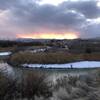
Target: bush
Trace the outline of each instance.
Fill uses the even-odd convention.
[[[42,97],[47,98],[52,95],[50,88],[49,82],[46,81],[45,78],[46,80],[46,75],[44,73],[36,72],[32,73],[34,72],[28,72],[26,73],[22,73],[24,74],[20,77],[20,81],[19,79],[10,79],[10,78],[5,76],[1,74],[0,75],[0,100],[18,100],[16,99],[20,100],[25,99],[30,100],[30,99],[34,100],[35,95],[36,96],[40,97],[38,96],[44,96]]]
[[[22,93],[22,97],[24,98],[28,98],[34,100],[34,96],[43,96],[47,98],[52,95],[51,92],[49,82],[46,81],[46,75],[44,73],[38,72],[32,71],[34,72],[28,72],[22,75],[24,75],[22,78],[21,84],[20,85],[21,87],[19,88],[23,88],[19,90],[22,90],[20,92]]]
[[[13,100],[16,96],[17,98],[17,90],[18,92],[17,88],[18,89],[17,87],[16,80],[8,79],[10,78],[6,77],[0,73],[0,100]]]

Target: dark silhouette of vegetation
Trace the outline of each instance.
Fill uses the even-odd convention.
[[[19,95],[16,93],[18,92],[17,81],[18,80],[9,79],[9,78],[5,76],[0,73],[0,100],[12,100]]]
[[[90,54],[92,53],[92,50],[90,48],[86,48],[85,53]]]
[[[11,47],[18,44],[16,43],[18,42],[6,40],[0,40],[0,47]]]
[[[26,42],[22,41],[24,42],[16,41],[4,40],[0,40],[0,47],[8,47],[19,46],[17,47],[21,46],[19,47],[26,46],[43,46],[44,44],[40,42],[36,41],[38,42],[33,41],[35,42]]]
[[[44,73],[38,72],[32,71],[34,72],[28,72],[24,74],[26,76],[23,76],[21,86],[22,86],[22,90],[20,92],[22,93],[22,97],[24,98],[28,98],[34,100],[34,96],[41,96],[41,95],[45,97],[46,98],[47,98],[52,95],[51,91],[50,90],[50,85],[49,85],[47,81],[46,83],[46,75]]]
[[[52,95],[50,88],[50,87],[49,83],[45,81],[46,77],[47,76],[43,73],[39,72],[29,72],[24,74],[19,78],[21,79],[11,79],[10,77],[6,76],[5,76],[0,73],[0,100],[21,100],[25,99],[30,100],[34,100],[35,95],[36,96],[40,97],[38,96],[44,96],[42,97],[47,98]]]

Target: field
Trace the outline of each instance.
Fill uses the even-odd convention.
[[[22,64],[62,64],[71,62],[84,61],[100,61],[100,57],[99,44],[95,44],[91,42],[78,40],[67,41],[68,43],[67,42],[68,48],[66,45],[66,40],[64,41],[56,41],[52,40],[54,41],[44,42],[45,43],[37,42],[33,43],[33,42],[28,43],[26,42],[10,42],[12,41],[1,42],[0,52],[11,52],[11,54],[7,56],[0,56],[0,100],[100,100],[100,68],[71,68],[73,67],[61,69],[61,68],[56,69],[52,68],[48,68],[46,69],[42,67],[40,68],[23,68]],[[95,50],[93,47],[96,46]]]
[[[38,53],[24,52],[19,52],[14,54],[10,57],[9,62],[10,63],[16,66],[16,65],[27,64],[62,64],[71,62],[86,61],[99,61],[100,59],[100,53],[83,54],[72,54],[64,52],[42,52]]]

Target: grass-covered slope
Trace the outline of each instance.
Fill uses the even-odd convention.
[[[18,52],[14,54],[11,54],[13,55],[9,58],[8,62],[9,62],[14,65],[19,65],[28,63],[29,64],[61,64],[71,62],[86,60],[91,60],[95,61],[96,60],[100,60],[100,54],[93,53],[89,54],[72,54],[65,52],[40,52],[36,53],[26,52]]]

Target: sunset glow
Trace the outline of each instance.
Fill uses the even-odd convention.
[[[18,34],[17,37],[20,38],[26,38],[39,39],[74,39],[78,38],[78,35],[75,33],[67,33],[61,34],[47,33],[42,33],[40,34]]]

